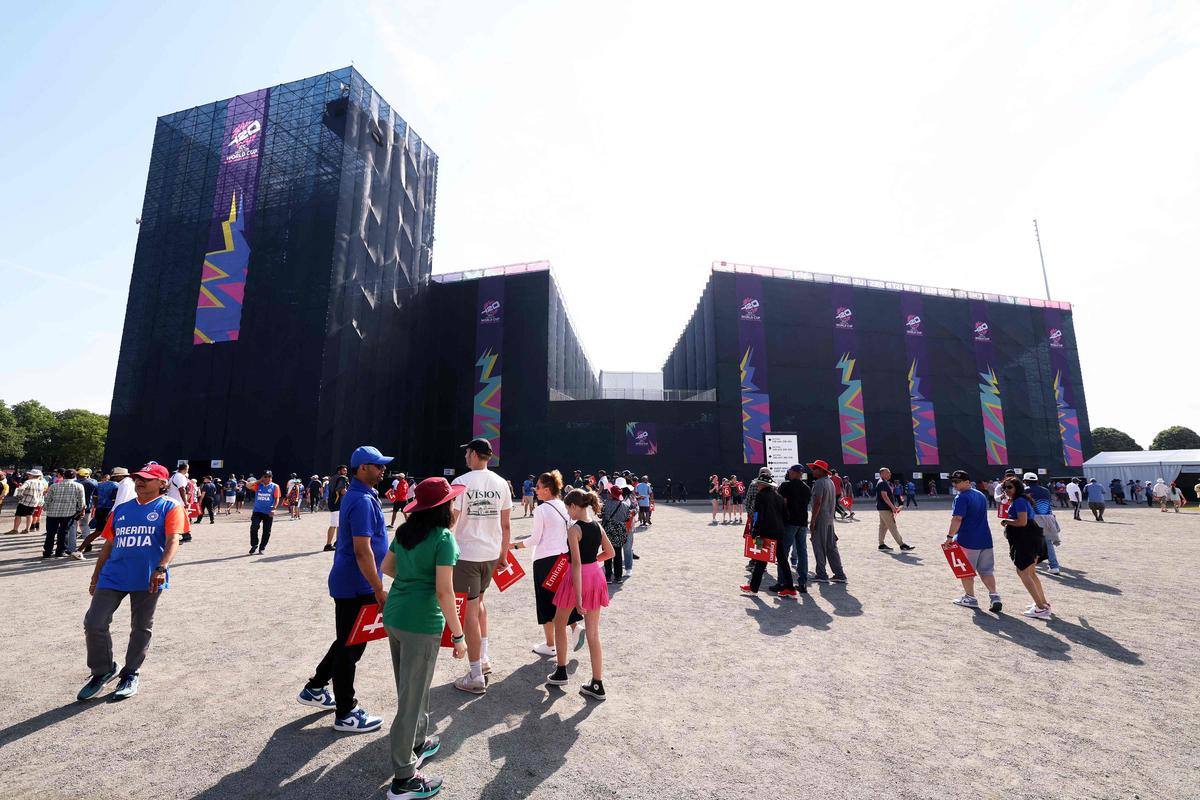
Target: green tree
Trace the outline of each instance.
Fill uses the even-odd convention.
[[[16,464],[24,454],[24,443],[23,438],[18,428],[16,417],[4,402],[0,399],[0,465]]]
[[[57,424],[57,419],[53,412],[36,400],[28,400],[15,404],[12,408],[12,413],[15,418],[18,433],[21,437],[24,450],[23,464],[34,465],[52,466],[52,442]]]
[[[102,459],[108,424],[108,416],[81,409],[70,409],[55,413],[57,425],[54,433],[51,450],[54,464],[75,468],[83,466],[99,467]]]
[[[1132,437],[1120,430],[1109,427],[1099,427],[1092,429],[1093,444],[1095,452],[1130,451],[1139,451],[1144,450]]]
[[[1183,426],[1172,426],[1161,431],[1155,436],[1150,448],[1152,450],[1167,450],[1200,449],[1200,435],[1191,429]]]

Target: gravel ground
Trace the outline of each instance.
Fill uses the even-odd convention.
[[[603,617],[608,701],[587,703],[576,690],[590,675],[586,648],[577,655],[567,692],[542,686],[551,666],[528,650],[538,637],[528,576],[506,593],[490,595],[494,681],[486,697],[462,694],[449,685],[463,667],[445,655],[438,661],[430,712],[445,746],[426,771],[445,777],[446,797],[547,798],[821,797],[826,798],[1200,798],[1198,592],[1193,566],[1200,560],[1200,515],[1111,507],[1106,524],[1065,520],[1062,578],[1043,578],[1058,617],[1046,624],[1019,616],[1028,601],[1003,551],[996,569],[1007,611],[1001,616],[952,606],[957,586],[938,548],[948,521],[947,507],[924,507],[900,516],[901,531],[918,550],[907,556],[878,553],[872,511],[837,527],[850,584],[817,586],[798,601],[736,592],[745,575],[738,528],[710,524],[705,507],[660,506],[655,525],[635,538],[641,559]],[[384,733],[335,735],[330,716],[300,706],[293,699],[334,634],[321,515],[277,523],[268,556],[246,556],[248,515],[203,524],[181,552],[159,611],[139,695],[126,702],[78,704],[72,698],[87,677],[82,629],[91,563],[42,561],[36,536],[0,536],[0,668],[10,692],[0,716],[0,796],[18,798],[383,798],[390,773],[386,727],[394,708],[394,684],[386,645],[373,643],[359,664],[358,698],[386,720]],[[121,659],[129,618],[124,606],[113,623]]]

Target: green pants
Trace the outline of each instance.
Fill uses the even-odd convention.
[[[390,730],[391,750],[395,778],[402,781],[411,778],[416,770],[416,755],[414,748],[423,745],[427,736],[429,691],[440,647],[440,636],[408,632],[386,625],[389,642],[397,694],[397,710]]]

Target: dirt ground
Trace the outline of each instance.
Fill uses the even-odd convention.
[[[576,689],[590,676],[586,647],[572,662],[572,682],[565,692],[542,686],[550,664],[529,651],[537,638],[530,578],[489,598],[494,681],[482,698],[457,692],[450,683],[463,667],[446,654],[438,661],[430,712],[445,745],[425,771],[445,777],[444,796],[459,798],[783,798],[1200,798],[1197,712],[1200,708],[1199,590],[1200,514],[1111,507],[1105,524],[1065,521],[1062,577],[1043,579],[1057,616],[1048,624],[1019,616],[1027,601],[1004,550],[997,553],[997,574],[1006,609],[1002,616],[952,606],[958,587],[939,549],[950,516],[944,504],[904,512],[898,524],[917,551],[906,556],[877,553],[874,511],[861,510],[864,521],[837,525],[849,585],[819,585],[800,601],[738,594],[745,575],[738,528],[711,524],[704,506],[659,506],[653,527],[635,537],[640,561],[603,616],[607,702],[585,702]],[[203,524],[182,550],[158,614],[138,696],[122,703],[76,703],[73,696],[87,677],[82,626],[91,561],[40,560],[40,536],[0,536],[0,670],[10,697],[0,712],[0,796],[8,798],[383,798],[390,776],[387,725],[394,710],[395,691],[387,646],[373,642],[358,666],[359,700],[386,720],[382,733],[336,735],[330,716],[296,704],[295,696],[333,637],[333,606],[327,595],[323,515],[277,523],[267,556],[246,556],[248,515]],[[123,606],[114,625],[118,661],[123,655],[129,613]]]

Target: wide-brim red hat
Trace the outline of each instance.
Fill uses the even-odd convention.
[[[621,488],[614,485],[609,488],[609,493],[611,498],[619,500],[622,499],[623,495]]]
[[[806,465],[810,468],[817,468],[822,470],[826,472],[830,472],[830,468],[827,462],[819,459]]]
[[[465,485],[451,485],[443,477],[432,477],[423,480],[416,486],[414,500],[402,508],[405,514],[432,508],[455,499],[468,489]]]

